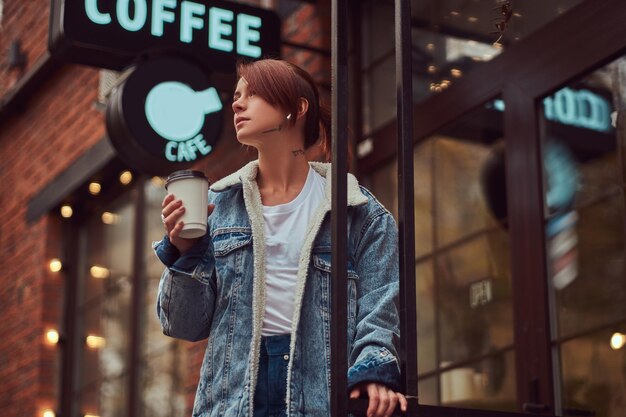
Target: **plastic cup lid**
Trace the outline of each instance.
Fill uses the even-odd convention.
[[[204,173],[200,171],[192,170],[180,170],[172,173],[168,176],[165,185],[166,189],[171,182],[178,180],[192,178],[200,178],[204,179],[208,181],[208,180]]]

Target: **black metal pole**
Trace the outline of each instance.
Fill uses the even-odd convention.
[[[400,355],[405,394],[417,399],[417,336],[415,267],[414,204],[413,132],[412,111],[412,72],[411,49],[412,42],[411,31],[411,1],[395,0],[395,31],[397,110],[398,127],[397,134],[398,164],[398,190],[400,265],[400,300],[401,338]],[[409,401],[410,405],[417,401]]]
[[[332,12],[331,21],[332,111],[332,199],[331,212],[332,246],[331,326],[331,417],[345,417],[347,413],[348,396],[347,391],[347,301],[347,253],[347,155],[348,97],[348,43],[347,0],[332,0],[331,5]]]
[[[60,405],[59,416],[68,417],[74,416],[78,412],[77,405],[74,399],[74,392],[78,385],[76,363],[76,358],[80,357],[81,345],[77,336],[79,332],[77,314],[80,298],[81,285],[79,276],[80,272],[77,260],[79,252],[79,236],[76,224],[69,220],[64,220],[62,226],[63,233],[62,240],[64,246],[62,259],[65,279],[64,285],[65,301],[64,306],[63,329],[61,333],[63,336],[61,374]]]
[[[145,176],[139,176],[133,191],[135,206],[135,221],[133,233],[133,264],[131,318],[131,329],[130,360],[128,413],[128,417],[137,417],[141,415],[141,362],[142,332],[145,292],[145,244],[146,230],[145,225],[146,221],[145,217],[146,209],[145,182]]]

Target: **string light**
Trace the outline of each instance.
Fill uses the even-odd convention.
[[[63,205],[60,209],[61,216],[65,218],[70,218],[73,214],[73,210],[71,206],[69,205]]]
[[[89,193],[93,195],[97,195],[100,193],[101,189],[101,184],[100,184],[96,182],[91,182],[88,187],[89,191]]]
[[[611,338],[610,345],[613,350],[618,350],[622,348],[626,343],[626,335],[625,335],[621,333],[617,332],[613,334]]]
[[[54,258],[50,260],[49,264],[49,268],[51,272],[58,272],[61,270],[63,265],[62,264],[61,260],[57,258]]]
[[[119,179],[120,183],[124,185],[127,185],[132,181],[133,177],[132,173],[130,171],[126,170],[127,171],[124,171],[120,174]]]
[[[151,182],[155,187],[159,187],[159,188],[165,185],[165,183],[164,179],[158,176],[155,176],[151,178]]]
[[[45,409],[42,413],[42,417],[56,417],[56,415],[54,411],[50,409]]]
[[[86,345],[90,348],[94,349],[98,349],[104,347],[106,343],[106,341],[104,337],[93,335],[88,335],[86,338]]]
[[[461,70],[456,68],[452,68],[450,71],[450,72],[452,76],[457,78],[462,76],[462,72]]]
[[[105,267],[97,265],[95,265],[90,268],[90,272],[92,276],[92,277],[100,279],[108,278],[110,275],[110,270]]]
[[[56,345],[59,342],[60,336],[57,330],[53,329],[49,329],[46,333],[45,337],[47,342],[52,345]]]
[[[101,219],[104,224],[110,225],[115,224],[119,222],[119,215],[109,212],[103,212],[101,216]]]
[[[439,93],[446,89],[450,86],[451,82],[450,80],[445,79],[439,82],[432,82],[430,85],[430,91],[433,92]]]

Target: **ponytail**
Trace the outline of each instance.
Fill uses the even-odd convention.
[[[320,102],[319,107],[319,137],[320,145],[325,156],[328,162],[332,159],[332,141],[331,132],[332,124],[331,112],[327,105],[323,105]]]

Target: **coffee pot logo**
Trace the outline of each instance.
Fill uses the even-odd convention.
[[[211,153],[220,136],[224,116],[223,105],[218,91],[211,83],[209,71],[192,61],[172,56],[161,56],[144,61],[137,65],[127,78],[112,94],[109,100],[106,117],[108,135],[120,156],[127,164],[152,175],[160,175],[190,166]]]
[[[196,150],[203,156],[211,152],[212,147],[205,142],[201,130],[204,125],[206,115],[221,111],[223,106],[216,89],[211,87],[203,91],[195,91],[187,85],[177,81],[167,81],[158,84],[151,89],[146,98],[145,109],[146,119],[153,130],[159,135],[169,141],[165,148],[165,156],[170,162],[196,159]]]
[[[153,130],[167,140],[181,142],[194,138],[201,130],[204,124],[206,115],[212,113],[220,111],[223,106],[219,97],[217,90],[213,87],[197,92],[181,82],[171,81],[158,84],[149,92],[146,98],[145,111],[146,117]]]

